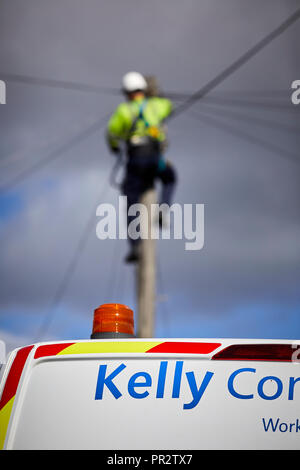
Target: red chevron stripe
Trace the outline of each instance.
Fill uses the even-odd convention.
[[[17,352],[9,371],[5,384],[0,403],[0,411],[7,403],[16,393],[18,385],[25,363],[30,352],[34,346],[32,345],[21,349]]]
[[[219,347],[222,343],[212,343],[190,342],[164,342],[148,350],[147,353],[174,353],[203,354],[207,354],[213,351]]]
[[[39,346],[36,350],[34,357],[35,359],[43,357],[56,355],[64,349],[76,343],[72,342],[69,342],[71,343],[62,343],[45,345]]]

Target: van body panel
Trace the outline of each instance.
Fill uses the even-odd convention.
[[[3,375],[0,390],[1,396],[0,421],[5,432],[2,443],[4,449],[188,449],[300,449],[300,392],[299,341],[266,340],[204,339],[165,339],[131,340],[106,340],[72,341],[53,343],[41,343],[14,351]],[[289,345],[294,352],[290,360],[249,358],[236,360],[232,357],[216,360],[221,352],[233,345],[250,346],[253,354],[253,345]]]

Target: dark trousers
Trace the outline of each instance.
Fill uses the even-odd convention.
[[[122,185],[122,192],[127,198],[128,207],[139,202],[142,195],[145,191],[154,187],[156,181],[160,181],[162,185],[160,199],[160,203],[165,203],[170,206],[172,202],[172,199],[177,179],[176,172],[174,168],[171,164],[167,163],[161,169],[159,164],[160,158],[159,152],[149,150],[142,153],[128,155],[128,162],[126,168],[126,172],[124,181]],[[127,216],[127,225],[136,217],[132,216]],[[129,239],[130,244],[134,244],[140,241]]]

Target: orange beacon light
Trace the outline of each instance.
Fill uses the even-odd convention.
[[[94,311],[93,328],[91,339],[120,338],[129,338],[134,337],[134,322],[133,311],[125,305],[116,303],[111,303],[109,304],[104,304],[100,306]]]

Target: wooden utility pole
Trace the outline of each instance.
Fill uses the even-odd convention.
[[[160,96],[160,91],[157,79],[155,76],[146,76],[145,79],[146,79],[147,87],[147,91],[146,93],[148,97]]]
[[[138,315],[137,336],[141,338],[150,338],[154,336],[155,303],[156,295],[156,245],[155,240],[151,238],[151,225],[156,222],[152,220],[152,215],[151,206],[156,203],[156,193],[155,189],[150,189],[144,193],[140,201],[140,203],[144,205],[147,210],[145,213],[146,220],[141,217],[141,232],[145,237],[141,239],[140,246],[140,254],[137,266],[136,280],[137,286],[137,307]]]
[[[158,222],[152,220],[152,213],[151,206],[157,202],[156,193],[154,188],[146,191],[142,196],[140,201],[147,209],[146,213],[147,220],[141,220],[141,233],[146,236],[141,239],[139,259],[137,266],[136,279],[138,322],[137,320],[137,336],[141,338],[150,338],[154,336],[155,311],[156,295],[156,240],[151,238],[152,229],[151,231],[152,224]],[[159,96],[159,88],[157,80],[155,76],[146,76],[147,88],[147,97]]]

